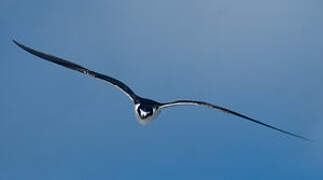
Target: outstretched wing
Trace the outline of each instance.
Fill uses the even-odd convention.
[[[120,81],[116,79],[106,75],[92,71],[79,65],[74,63],[52,55],[41,52],[26,46],[14,40],[12,41],[21,48],[30,53],[41,58],[51,62],[65,67],[70,69],[75,70],[80,72],[105,81],[115,86],[124,92],[127,96],[134,101],[136,101],[137,97],[135,93],[126,85]]]
[[[205,102],[197,101],[183,100],[179,100],[181,101],[176,101],[162,104],[158,107],[163,108],[174,106],[185,105],[195,105],[202,106],[210,108],[213,108],[222,111],[226,113],[232,114],[242,118],[246,119],[264,126],[278,131],[282,133],[283,133],[299,138],[307,141],[311,141],[311,140],[305,137],[289,132],[273,126],[266,124],[262,122],[249,117],[236,112],[230,110],[222,107],[211,104]]]

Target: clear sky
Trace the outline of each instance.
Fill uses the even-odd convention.
[[[0,180],[41,179],[261,179],[323,179],[323,35],[323,2],[319,0],[244,0],[204,0],[103,0],[95,1],[73,0],[32,0],[28,1],[2,0],[0,4],[0,110]],[[197,107],[176,107],[164,110],[157,119],[147,126],[141,126],[135,119],[132,103],[122,92],[112,86],[84,75],[41,60],[20,49],[12,43],[13,39],[45,52],[69,59],[93,70],[115,77],[129,85],[138,95],[164,102],[180,99],[193,99],[206,101],[232,109],[286,130],[314,139],[316,143],[309,143],[280,133],[239,118],[210,109]]]

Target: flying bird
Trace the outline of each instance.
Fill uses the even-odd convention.
[[[296,137],[308,141],[312,141],[307,138],[284,130],[267,124],[247,116],[233,111],[226,108],[201,101],[187,100],[180,100],[171,102],[163,103],[152,100],[151,99],[143,98],[134,93],[127,85],[120,81],[112,77],[90,70],[72,62],[49,54],[44,53],[26,46],[14,40],[13,41],[16,45],[28,52],[43,59],[48,61],[85,74],[104,81],[108,83],[113,85],[122,91],[133,101],[135,114],[137,119],[140,124],[145,125],[149,123],[156,118],[161,109],[168,108],[173,106],[190,105],[203,106],[209,108],[211,108],[225,112],[253,122],[272,129],[288,135]]]

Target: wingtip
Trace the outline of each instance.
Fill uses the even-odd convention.
[[[21,44],[14,39],[12,39],[12,42],[18,46],[21,47]]]
[[[13,39],[14,40],[12,40],[14,44],[15,44],[19,47],[27,51],[28,51],[29,48],[24,45]]]
[[[306,140],[306,141],[311,143],[315,143],[315,141],[311,139],[305,138],[303,139]]]
[[[302,136],[295,136],[305,141],[312,143],[316,142],[315,141],[306,137]]]

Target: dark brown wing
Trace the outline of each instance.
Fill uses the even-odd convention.
[[[65,67],[70,69],[75,70],[80,72],[105,81],[115,86],[121,90],[134,101],[136,101],[137,97],[135,93],[126,85],[120,81],[116,79],[106,75],[92,71],[79,65],[74,63],[52,55],[41,52],[26,46],[14,40],[12,41],[21,48],[34,55],[51,62]]]
[[[162,104],[161,103],[160,108],[164,108],[173,106],[186,105],[195,105],[202,106],[215,109],[231,114],[235,115],[242,118],[246,119],[264,126],[278,131],[282,133],[283,133],[299,138],[307,141],[311,141],[311,140],[305,137],[289,132],[273,126],[266,124],[262,122],[249,117],[236,112],[230,110],[222,107],[211,104],[204,102],[199,101],[183,100],[179,100],[181,101],[176,101]]]

